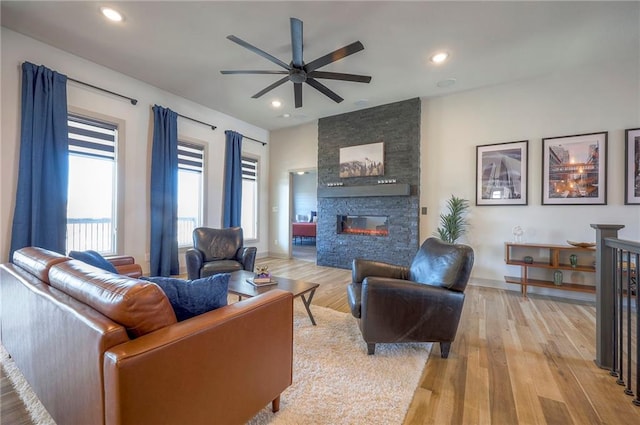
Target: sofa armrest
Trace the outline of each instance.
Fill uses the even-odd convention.
[[[254,271],[255,262],[257,251],[257,247],[243,247],[238,251],[237,258],[243,265],[244,270],[252,272]]]
[[[398,279],[408,279],[409,270],[408,267],[400,266],[382,262],[359,259],[353,259],[352,268],[352,282],[357,283],[361,283],[367,276],[374,276]]]
[[[216,423],[245,423],[260,410],[279,397],[280,393],[290,385],[292,380],[293,314],[292,293],[274,289],[262,295],[221,308],[167,327],[114,347],[105,353],[104,364],[106,424],[211,423],[214,417]]]
[[[110,263],[114,265],[119,274],[135,278],[142,276],[142,268],[139,264],[135,263],[135,259],[133,256],[121,255],[114,255],[105,257]]]
[[[203,265],[203,256],[202,252],[198,249],[194,248],[190,248],[186,251],[185,256],[186,264],[188,279],[192,280],[200,278],[200,271]]]

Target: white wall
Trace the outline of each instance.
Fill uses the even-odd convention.
[[[471,226],[467,241],[475,248],[476,258],[473,277],[502,282],[504,274],[520,273],[503,265],[504,242],[512,240],[512,228],[519,224],[525,231],[525,242],[555,243],[564,244],[566,240],[591,241],[595,240],[595,232],[589,225],[593,223],[624,224],[620,237],[640,241],[640,206],[624,206],[624,129],[640,127],[640,82],[637,58],[626,63],[611,63],[589,68],[585,67],[539,78],[437,98],[422,99],[421,205],[428,207],[428,214],[420,224],[421,239],[427,238],[438,226],[439,214],[451,194],[468,199],[475,205],[475,158],[477,145],[529,140],[529,187],[528,206],[471,206],[470,217]],[[608,206],[541,206],[542,138],[580,134],[608,130]]]
[[[269,251],[270,255],[278,257],[288,257],[291,243],[291,235],[289,211],[290,210],[291,188],[290,173],[298,171],[305,171],[317,168],[317,151],[318,137],[317,120],[315,122],[299,126],[273,131],[271,135],[271,145],[270,184],[269,189],[271,200],[270,232]]]
[[[25,61],[43,65],[76,79],[139,99],[136,107],[126,100],[70,82],[68,84],[68,103],[70,107],[99,113],[125,122],[122,145],[125,163],[124,170],[126,182],[124,190],[124,238],[123,253],[132,255],[148,270],[145,257],[149,250],[149,198],[150,158],[153,116],[150,108],[155,104],[170,108],[178,113],[217,125],[215,132],[206,126],[178,117],[178,136],[205,142],[208,172],[205,226],[219,227],[222,221],[223,165],[225,142],[224,131],[228,129],[268,142],[270,132],[192,102],[9,30],[1,28],[2,96],[1,197],[0,218],[2,239],[0,257],[4,263],[8,257],[18,169],[20,127],[21,63]],[[259,255],[266,255],[268,248],[268,205],[269,147],[245,139],[242,149],[261,160],[260,219],[259,241],[249,244],[257,247]],[[185,260],[181,254],[181,264]]]

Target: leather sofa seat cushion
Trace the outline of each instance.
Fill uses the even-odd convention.
[[[245,269],[240,262],[232,260],[222,260],[220,261],[215,261],[203,264],[201,271],[201,277],[205,277],[221,273],[237,271]]]
[[[37,247],[26,247],[15,251],[13,255],[13,263],[18,266],[24,269],[42,281],[48,284],[49,282],[49,269],[56,264],[70,260],[70,258],[60,254]]]
[[[168,299],[160,288],[153,283],[114,274],[86,264],[78,260],[70,260],[51,267],[49,274],[50,285],[68,294],[78,300],[90,306],[112,320],[124,326],[132,339],[149,333],[177,322],[175,314]]]

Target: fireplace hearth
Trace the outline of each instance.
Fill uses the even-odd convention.
[[[373,236],[389,236],[388,220],[388,216],[353,215],[337,215],[337,233],[340,234],[358,235]]]

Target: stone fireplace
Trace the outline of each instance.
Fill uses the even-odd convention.
[[[321,119],[318,123],[318,196],[317,265],[350,268],[354,258],[363,258],[408,266],[418,248],[420,160],[420,99],[410,100]],[[384,142],[384,176],[374,176],[339,178],[339,148],[370,144],[378,141]]]

